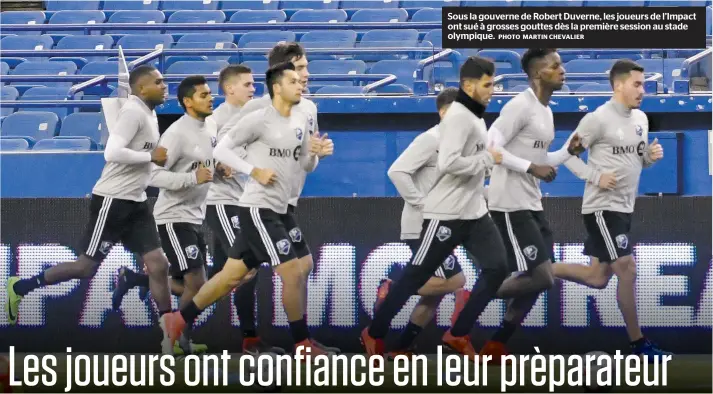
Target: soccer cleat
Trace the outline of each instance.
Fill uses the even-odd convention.
[[[377,296],[376,300],[374,304],[374,312],[378,311],[378,308],[384,301],[389,291],[392,284],[392,280],[387,278],[388,279],[382,279],[377,290]]]
[[[198,354],[207,353],[208,346],[204,344],[196,344],[191,340],[186,339],[184,335],[178,341],[174,343],[173,350],[173,355],[186,355],[186,351],[183,349],[188,349],[188,354]]]
[[[261,341],[259,337],[252,337],[248,338],[243,338],[243,350],[244,352],[253,356],[257,356],[263,353],[273,353],[278,355],[282,355],[286,354],[285,350],[281,348],[268,345]]]
[[[471,293],[470,291],[463,289],[458,289],[455,293],[455,306],[454,311],[451,318],[451,327],[453,327],[458,317],[468,301]]]
[[[177,340],[178,341],[183,333],[186,324],[179,310],[171,313],[167,313],[162,316],[160,320],[165,337],[170,339],[171,347],[172,349]]]
[[[492,363],[496,365],[502,365],[502,357],[509,355],[508,351],[503,343],[496,341],[490,340],[485,343],[479,354],[482,357],[487,355],[492,357]],[[512,364],[508,359],[507,365]]]
[[[127,278],[127,271],[126,267],[121,267],[118,271],[112,296],[112,306],[113,310],[117,311],[119,310],[124,296],[130,289]]]
[[[469,357],[471,361],[476,362],[476,358],[477,354],[474,349],[471,343],[470,339],[468,335],[464,336],[458,337],[452,335],[450,329],[443,335],[442,340],[445,345],[454,351]]]
[[[632,345],[632,354],[646,356],[648,356],[648,363],[654,363],[654,356],[659,356],[659,361],[664,356],[669,356],[673,355],[673,353],[665,351],[659,348],[658,345],[652,342],[648,339],[645,339],[643,343],[636,346]]]
[[[366,351],[369,356],[378,355],[380,356],[384,354],[384,343],[383,339],[379,338],[374,338],[369,335],[369,327],[367,327],[361,332],[360,340]]]
[[[319,348],[328,353],[337,355],[341,353],[341,349],[334,347],[330,347],[323,344],[312,338],[311,341],[313,345]]]
[[[314,344],[312,340],[308,339],[307,339],[295,344],[295,353],[300,346],[304,346],[301,352],[302,355],[309,355],[313,357],[320,355],[330,356],[331,354],[320,348]]]
[[[20,277],[10,277],[8,280],[6,290],[7,296],[6,309],[6,313],[8,317],[8,320],[11,325],[16,325],[18,317],[19,305],[24,296],[22,296],[17,294],[14,289],[14,284],[20,281]]]

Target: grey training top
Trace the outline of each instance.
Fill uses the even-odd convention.
[[[215,177],[209,191],[207,201],[207,205],[216,205],[220,204],[229,205],[236,205],[242,194],[249,174],[234,173],[230,178],[223,178]],[[207,123],[216,130],[218,142],[227,133],[227,129],[223,127],[229,120],[232,117],[240,112],[241,107],[235,106],[227,102],[224,102],[216,108],[211,116],[206,119]],[[239,147],[234,150],[241,158],[245,158],[246,153],[244,147]]]

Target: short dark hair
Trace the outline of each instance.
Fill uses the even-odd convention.
[[[556,49],[552,48],[531,48],[526,50],[521,59],[521,66],[524,72],[530,77],[532,76],[533,66],[535,65],[536,61],[542,59],[548,55],[557,51]]]
[[[295,70],[294,65],[290,62],[283,62],[285,63],[280,63],[269,68],[266,72],[266,83],[269,95],[272,99],[274,97],[273,86],[274,84],[279,83],[286,70]]]
[[[280,42],[272,48],[268,55],[268,65],[271,67],[283,63],[292,62],[293,58],[299,59],[305,56],[305,50],[298,42]]]
[[[140,78],[144,76],[149,74],[154,71],[157,71],[156,67],[147,64],[145,65],[141,65],[132,70],[129,75],[129,85],[133,88]]]
[[[238,64],[236,65],[229,65],[221,70],[219,76],[218,82],[221,89],[229,78],[243,74],[248,74],[253,73],[251,69],[244,65]]]
[[[632,60],[628,59],[621,59],[616,61],[612,67],[609,72],[609,77],[610,83],[613,88],[614,84],[614,81],[624,76],[628,76],[632,71],[644,72],[644,68],[640,65]]]
[[[437,110],[440,111],[444,106],[452,104],[455,100],[459,91],[458,88],[451,87],[443,90],[439,93],[436,99]]]
[[[493,76],[495,71],[495,65],[491,60],[477,56],[470,56],[463,64],[460,69],[460,78],[461,84],[466,79],[479,79],[483,77],[483,75]]]
[[[177,98],[180,105],[181,105],[185,111],[186,107],[184,102],[184,98],[190,98],[195,94],[196,90],[196,86],[207,84],[207,81],[205,77],[200,75],[194,75],[184,78],[180,83],[177,90]]]

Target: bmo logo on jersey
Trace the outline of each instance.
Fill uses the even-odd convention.
[[[146,150],[153,150],[154,146],[154,143],[149,142],[145,142],[143,149]]]
[[[549,147],[550,144],[545,141],[535,140],[533,146],[534,149],[542,149],[546,150],[550,148]]]
[[[193,162],[191,166],[191,171],[198,169],[201,164],[205,167],[211,168],[213,167],[215,163],[215,159],[209,159],[209,160]]]
[[[285,149],[271,148],[269,150],[269,156],[273,157],[286,158],[292,158],[297,161],[299,158],[301,151],[301,146],[297,146],[297,147],[293,149],[283,148]]]
[[[612,146],[612,150],[613,154],[618,155],[620,155],[638,153],[640,156],[643,155],[643,150],[640,150],[637,146],[633,145],[627,145],[625,146]],[[643,142],[642,141],[639,145],[643,144]]]

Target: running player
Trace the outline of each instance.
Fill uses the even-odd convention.
[[[633,245],[630,241],[631,219],[635,204],[642,168],[650,166],[663,158],[663,149],[656,139],[648,145],[648,121],[645,113],[639,109],[644,95],[644,68],[630,60],[619,60],[612,67],[609,74],[610,82],[614,92],[611,100],[583,117],[573,135],[580,138],[584,147],[589,150],[587,165],[579,158],[571,158],[565,164],[571,171],[586,180],[582,209],[583,220],[588,236],[585,242],[584,254],[590,256],[591,265],[557,263],[553,265],[555,277],[600,289],[605,288],[613,274],[618,276],[617,301],[625,322],[630,342],[632,353],[652,356],[668,354],[644,336],[638,321],[635,289],[636,263],[632,253]]]
[[[426,196],[438,177],[437,166],[439,137],[438,124],[427,131],[417,136],[390,167],[388,175],[404,200],[404,206],[401,219],[401,240],[406,242],[415,256],[418,249],[420,232],[423,224],[422,209]],[[426,325],[432,320],[444,295],[456,292],[456,304],[465,305],[459,302],[465,283],[465,277],[455,255],[451,254],[418,292],[421,297],[411,315],[409,323],[402,333],[395,351],[388,353],[392,358],[399,354],[410,354],[410,349],[415,339]],[[437,109],[441,120],[458,95],[458,88],[446,88],[436,98]],[[392,283],[392,279],[383,279],[377,292],[377,300],[374,308],[375,312],[385,298]],[[456,307],[453,317],[457,316],[460,308]]]
[[[163,165],[167,159],[167,148],[156,147],[160,137],[158,123],[154,108],[166,101],[167,89],[160,72],[150,65],[142,65],[130,72],[129,82],[132,93],[120,111],[116,126],[111,129],[104,155],[106,162],[101,175],[93,190],[90,205],[90,218],[82,243],[82,254],[76,261],[61,263],[31,278],[23,279],[16,277],[9,278],[7,288],[7,313],[11,324],[16,324],[20,302],[24,296],[35,289],[70,280],[93,277],[102,261],[106,258],[115,243],[120,242],[133,253],[141,256],[149,276],[149,287],[160,313],[159,323],[164,333],[161,350],[167,354],[172,353],[173,345],[168,337],[167,328],[172,317],[168,278],[168,262],[162,251],[155,222],[146,199],[145,191],[151,178],[152,163]]]
[[[307,286],[309,275],[312,271],[314,265],[312,256],[306,240],[298,224],[295,212],[297,204],[305,183],[307,173],[300,169],[298,175],[292,178],[293,186],[285,220],[286,225],[297,256],[302,267],[302,283],[304,306],[303,317],[306,322],[307,298]],[[307,57],[303,47],[299,44],[294,42],[286,43],[282,42],[276,45],[268,55],[268,63],[270,67],[288,62],[293,64],[302,84],[306,90],[309,77]],[[251,273],[245,284],[236,289],[236,306],[241,323],[247,327],[255,327],[255,318],[254,314],[256,278]],[[269,107],[272,99],[266,95],[259,99],[252,100],[243,107],[239,114],[232,117],[221,132],[229,134],[231,128],[239,126],[240,119],[249,113]],[[307,114],[309,121],[308,132],[310,136],[319,134],[316,105],[310,100],[303,98],[295,107]],[[333,142],[325,136],[323,140],[323,149],[317,154],[317,165],[320,157],[333,154]],[[254,332],[242,329],[248,340],[244,339],[244,349],[249,349],[255,346],[256,340],[250,337]],[[327,347],[312,338],[312,343],[330,353],[339,353],[339,348]]]
[[[438,167],[440,172],[437,180],[425,199],[423,213],[424,220],[419,248],[399,281],[395,283],[375,315],[371,326],[362,330],[361,339],[369,355],[383,354],[384,346],[383,339],[387,334],[391,320],[410,297],[419,290],[459,244],[463,244],[481,267],[480,277],[473,287],[471,296],[452,327],[443,337],[443,341],[454,350],[473,358],[476,354],[468,337],[475,321],[493,298],[508,274],[505,248],[497,228],[490,217],[483,196],[485,169],[501,162],[502,156],[496,149],[486,148],[487,138],[487,128],[482,117],[493,92],[494,63],[481,57],[469,57],[460,69],[460,88],[456,100],[451,106],[439,125],[440,137],[438,151]]]
[[[223,269],[207,282],[190,303],[179,312],[173,314],[176,318],[169,330],[173,341],[177,340],[186,326],[190,327],[200,312],[238,286],[250,270],[257,268],[262,261],[268,261],[282,279],[284,286],[283,300],[296,346],[310,348],[313,355],[326,353],[310,342],[308,328],[302,314],[304,305],[301,283],[302,270],[285,221],[294,177],[298,175],[300,167],[308,172],[315,168],[317,154],[322,147],[322,140],[307,135],[310,119],[306,113],[295,108],[301,99],[303,87],[292,63],[284,63],[270,68],[266,74],[266,83],[272,102],[271,106],[248,114],[225,135],[214,151],[217,159],[242,173],[252,175],[238,204],[241,233],[231,249],[229,258]],[[246,145],[247,161],[234,154],[233,148]]]
[[[556,167],[580,152],[579,138],[572,138],[569,143],[556,152],[547,152],[555,135],[554,119],[549,104],[553,92],[561,89],[565,79],[565,72],[559,55],[555,49],[529,49],[522,55],[522,67],[528,77],[530,88],[517,95],[504,106],[499,116],[489,129],[489,143],[503,153],[503,162],[493,168],[490,181],[488,204],[493,219],[498,226],[506,247],[511,271],[519,273],[508,278],[498,291],[497,297],[510,299],[502,326],[481,350],[481,355],[492,355],[494,363],[499,363],[502,355],[508,354],[504,346],[536,301],[540,293],[552,287],[554,280],[551,264],[555,260],[553,256],[553,239],[552,232],[544,215],[541,199],[540,181],[551,182],[556,176]]]

